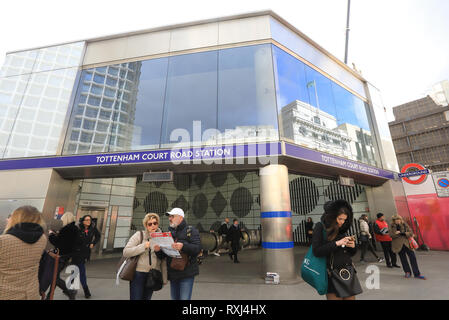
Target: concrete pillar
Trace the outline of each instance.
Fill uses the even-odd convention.
[[[289,282],[295,282],[299,279],[296,273],[294,261],[291,210],[289,191],[288,168],[284,165],[269,165],[260,169],[260,191],[261,213],[262,236],[263,258],[263,277],[268,272],[277,272],[280,276],[280,281],[284,283]]]

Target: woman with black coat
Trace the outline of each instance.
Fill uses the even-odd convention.
[[[86,271],[85,267],[85,263],[90,260],[91,250],[100,240],[101,234],[97,229],[90,215],[85,215],[80,219],[79,224],[81,243],[81,250],[80,255],[78,261],[74,262],[78,267],[80,271],[80,281],[83,288],[85,294],[85,298],[90,298],[91,294],[87,284]]]
[[[64,280],[60,279],[60,272],[69,264],[69,260],[72,259],[72,263],[76,264],[80,257],[80,252],[81,242],[79,230],[75,224],[75,218],[71,212],[66,212],[61,218],[63,226],[57,234],[51,230],[49,232],[49,240],[59,251],[60,258],[56,284],[70,300],[74,300],[77,292],[76,290],[69,290]]]
[[[361,293],[361,289],[360,284],[355,273],[355,269],[351,258],[356,254],[355,242],[354,238],[346,234],[352,224],[353,218],[353,213],[351,205],[345,200],[328,201],[324,206],[324,213],[321,219],[321,223],[317,223],[313,232],[312,245],[313,254],[317,257],[326,257],[329,277],[328,280],[328,290],[326,295],[328,300],[355,300],[355,295]],[[334,286],[334,280],[337,284],[337,279],[333,280],[332,271],[332,266],[342,278],[348,278],[350,275],[350,270],[353,269],[354,285],[348,290],[343,290],[338,286]],[[323,225],[327,236],[323,239]]]

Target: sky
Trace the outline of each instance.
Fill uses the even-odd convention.
[[[74,1],[52,0],[3,0],[1,4],[0,35],[0,67],[7,52],[32,48],[150,28],[257,11],[272,10],[339,59],[344,60],[347,0],[228,0],[224,1],[206,0],[166,0],[162,1],[138,0],[80,0]],[[381,91],[384,103],[390,111],[392,107],[423,97],[428,89],[437,82],[449,79],[449,0],[351,0],[351,7],[348,63],[352,68],[352,62],[366,79]]]

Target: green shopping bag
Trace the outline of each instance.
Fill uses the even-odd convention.
[[[328,285],[328,278],[326,262],[326,257],[318,257],[314,256],[311,245],[303,261],[301,268],[301,275],[305,282],[306,282],[316,289],[319,294],[323,295],[327,293]],[[323,239],[327,238],[326,237],[326,232],[323,224]]]

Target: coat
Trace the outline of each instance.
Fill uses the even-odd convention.
[[[47,239],[39,225],[30,223],[23,223],[18,234],[6,234],[0,235],[0,300],[40,300],[39,289],[38,272],[39,264],[42,254],[46,247],[47,243]]]
[[[336,268],[346,266],[352,264],[352,258],[356,253],[357,249],[348,247],[343,248],[336,245],[336,242],[345,237],[352,224],[353,218],[353,213],[350,204],[343,200],[337,200],[327,207],[325,205],[325,212],[321,218],[321,223],[316,223],[315,226],[312,237],[312,246],[313,254],[317,257],[326,257],[328,269],[330,266],[332,255],[333,257],[333,266]],[[337,234],[336,238],[330,241],[326,238],[323,238],[323,228],[329,228],[338,215],[338,211],[341,206],[346,206],[349,210],[349,215]]]
[[[366,239],[371,239],[372,237],[370,233],[369,225],[367,221],[363,219],[359,219],[360,233],[360,235],[369,237]]]
[[[163,283],[166,284],[167,282],[167,269],[165,264],[164,257],[162,251],[156,252],[154,250],[154,243],[151,243],[151,236],[147,230],[142,230],[143,237],[141,242],[141,232],[139,231],[135,232],[133,236],[131,237],[123,250],[123,256],[127,258],[139,255],[137,264],[136,271],[141,272],[148,272],[152,269],[155,269],[161,271],[163,278]],[[150,241],[150,248],[146,250],[145,245],[146,241]],[[150,250],[151,248],[151,266],[150,263],[149,257],[150,253]],[[159,228],[157,232],[161,232]]]
[[[86,229],[84,225],[80,223],[79,227],[80,231],[80,235],[79,235],[81,240],[79,262],[84,263],[90,260],[91,250],[90,245],[93,244],[94,246],[100,241],[101,235],[94,224],[92,224]],[[74,263],[76,263],[75,260]]]
[[[398,253],[402,250],[403,246],[405,246],[410,249],[413,250],[410,246],[408,238],[413,237],[413,233],[408,224],[404,222],[398,225],[393,223],[392,222],[389,229],[389,233],[392,239],[392,250],[394,253]],[[398,231],[402,232],[400,234],[396,234],[397,230]]]
[[[229,230],[227,238],[229,242],[230,240],[231,242],[231,247],[237,251],[240,247],[240,239],[244,239],[241,229],[239,225],[237,225],[237,227],[234,225],[232,225]]]
[[[180,280],[186,278],[193,277],[199,274],[199,268],[198,263],[196,259],[202,248],[201,243],[199,232],[196,228],[192,227],[190,237],[187,236],[187,232],[188,226],[184,219],[176,228],[169,227],[169,231],[171,232],[174,241],[184,243],[180,253],[186,253],[189,258],[189,262],[186,267],[183,271],[176,270],[171,268],[170,265],[172,259],[173,258],[169,257],[167,259],[168,280]]]
[[[61,228],[57,234],[49,234],[49,242],[55,246],[55,248],[59,249],[59,256],[66,261],[71,258],[72,258],[73,263],[78,263],[80,255],[81,246],[82,244],[80,236],[80,231],[73,221],[62,228]]]

